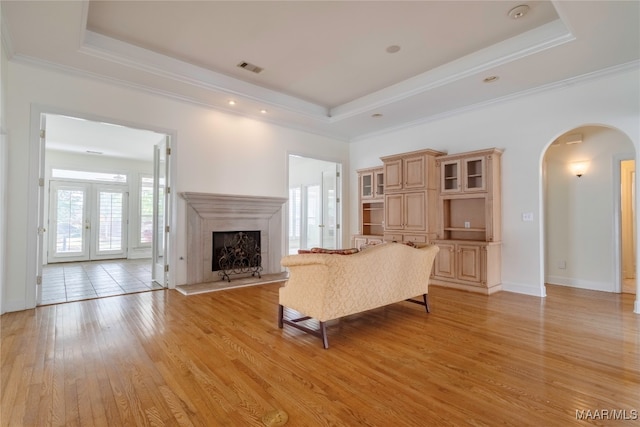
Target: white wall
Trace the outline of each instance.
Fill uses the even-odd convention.
[[[542,159],[548,145],[560,135],[572,129],[589,124],[604,124],[620,130],[633,142],[636,157],[640,151],[639,71],[635,69],[508,101],[499,103],[391,133],[367,138],[350,145],[351,170],[380,164],[379,156],[426,148],[431,148],[452,153],[492,147],[504,148],[502,174],[503,225],[502,276],[504,289],[544,297],[544,256],[542,210]],[[522,222],[522,213],[534,212],[534,222]],[[356,195],[356,182],[352,179],[351,192]],[[353,214],[351,227],[355,229],[358,220]],[[357,202],[355,197],[351,202],[353,213]],[[640,304],[636,303],[636,311],[640,313]]]
[[[569,131],[582,134],[583,143],[567,145],[560,138],[560,144],[550,146],[545,155],[545,216],[546,282],[609,292],[615,292],[619,268],[613,255],[616,251],[615,242],[619,244],[614,227],[617,215],[614,207],[620,203],[614,199],[621,195],[615,191],[621,184],[615,169],[615,159],[627,154],[635,155],[633,145],[627,136],[616,130],[608,128],[589,126]],[[570,163],[583,160],[590,162],[587,170],[579,179],[570,169]]]
[[[0,42],[0,314],[4,313],[4,292],[6,285],[6,244],[7,240],[6,235],[7,184],[8,168],[8,138],[6,134],[6,110],[7,84],[7,53],[4,44],[4,38],[0,37],[2,39]],[[0,1],[0,21],[2,21],[2,6]]]
[[[169,281],[171,286],[186,283],[186,242],[185,203],[178,195],[182,192],[199,192],[287,197],[287,156],[289,152],[311,157],[327,159],[348,165],[348,146],[344,142],[230,114],[103,82],[10,62],[8,68],[9,93],[7,107],[7,126],[11,133],[9,156],[10,203],[8,209],[8,240],[13,248],[7,255],[7,283],[5,291],[5,305],[8,312],[31,307],[35,304],[35,287],[30,281],[32,258],[36,256],[31,247],[34,231],[30,228],[34,222],[33,189],[29,187],[30,150],[34,143],[31,124],[31,109],[47,109],[88,118],[166,133],[173,136],[172,162],[174,183],[172,190],[174,216],[170,241],[170,274]],[[348,236],[348,227],[344,227],[342,236]]]

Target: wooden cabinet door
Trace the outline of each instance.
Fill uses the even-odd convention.
[[[374,197],[377,198],[384,198],[384,173],[382,169],[373,172],[374,182],[375,186],[374,191]]]
[[[426,188],[426,171],[425,156],[421,154],[420,156],[408,157],[404,159],[403,167],[404,181],[403,189],[411,189]]]
[[[482,279],[481,270],[481,246],[477,245],[473,245],[457,244],[457,279],[480,284]]]
[[[440,277],[454,279],[456,274],[455,265],[456,253],[454,244],[438,243],[438,246],[440,250],[436,256],[434,266],[434,276],[438,276]]]
[[[365,199],[374,198],[374,176],[372,172],[367,172],[365,173],[361,173],[359,181],[360,181],[360,198]]]
[[[487,191],[486,180],[487,178],[485,156],[476,157],[465,159],[463,161],[463,190],[466,192]]]
[[[456,193],[460,191],[461,187],[461,175],[462,177],[460,160],[450,160],[440,162],[440,193]]]
[[[385,191],[394,190],[401,190],[403,187],[402,162],[402,159],[391,160],[385,161],[384,166]]]
[[[385,194],[385,230],[402,230],[404,222],[404,214],[403,210],[404,198],[403,194]]]
[[[409,231],[422,231],[426,230],[426,204],[425,191],[420,192],[410,193],[404,194],[404,225],[403,229]]]

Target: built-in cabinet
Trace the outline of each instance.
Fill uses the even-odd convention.
[[[385,219],[384,214],[384,201],[385,187],[383,167],[380,167],[358,170],[359,202],[359,232],[353,238],[353,246],[359,249],[364,245],[371,245],[381,243],[383,240]]]
[[[358,247],[390,241],[437,244],[441,249],[435,260],[431,284],[451,287],[489,294],[501,290],[501,151],[494,148],[450,155],[438,151],[425,150],[382,157],[383,166],[358,170],[359,200],[359,219],[360,231],[354,238],[354,246]]]
[[[423,150],[414,152],[382,157],[385,184],[384,210],[385,214],[384,241],[427,242],[436,236],[436,218],[437,190],[436,157],[445,154],[439,151],[429,150]]]
[[[490,149],[444,156],[437,159],[440,181],[438,201],[438,223],[437,238],[432,241],[440,247],[440,251],[436,259],[433,272],[432,283],[481,292],[489,294],[501,290],[501,190],[500,186],[501,166],[501,150]]]

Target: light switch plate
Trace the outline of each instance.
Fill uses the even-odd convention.
[[[522,221],[533,221],[533,213],[531,212],[525,212],[527,213],[522,213]]]

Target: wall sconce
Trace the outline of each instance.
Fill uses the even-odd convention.
[[[581,161],[579,162],[574,162],[570,164],[570,168],[573,174],[574,174],[578,177],[580,177],[586,172],[589,163],[586,161]]]

